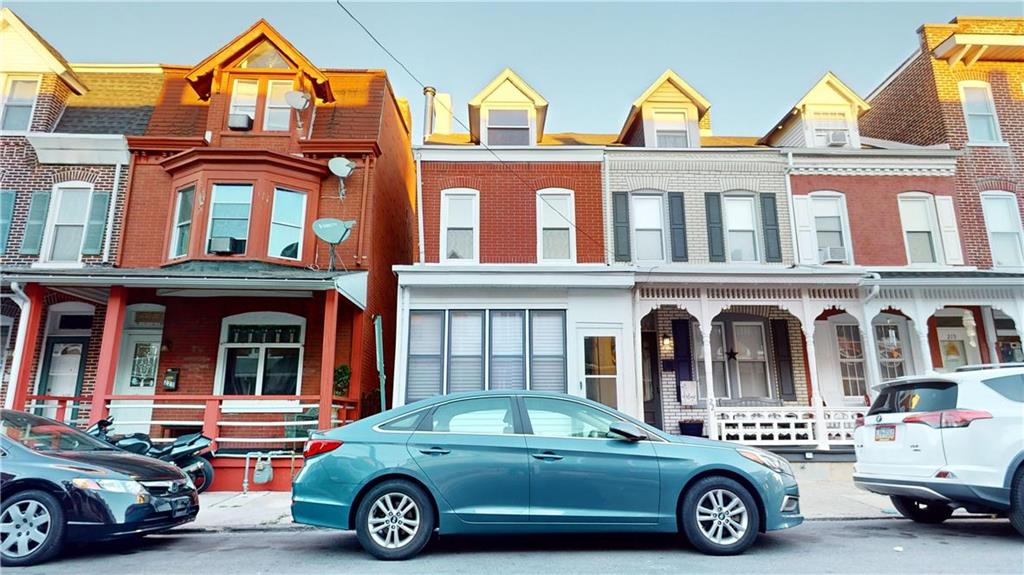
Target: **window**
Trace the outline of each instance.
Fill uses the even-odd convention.
[[[1006,266],[1017,267],[1024,266],[1024,233],[1022,229],[1019,209],[1016,198],[1012,193],[1004,192],[983,192],[982,197],[983,209],[993,262],[994,266]]]
[[[224,320],[220,353],[222,365],[221,393],[225,395],[296,395],[300,391],[305,320],[298,316],[276,312],[258,312],[229,317]]]
[[[925,381],[896,385],[882,391],[876,399],[869,411],[868,416],[893,413],[905,413],[939,411],[957,408],[958,387],[955,383],[947,382],[929,382]]]
[[[857,325],[841,324],[836,326],[836,337],[844,395],[848,397],[862,397],[868,394],[865,376],[865,366],[862,342]]]
[[[275,188],[270,227],[269,244],[269,256],[296,260],[301,258],[305,210],[306,194],[279,188]]]
[[[565,329],[565,312],[560,310],[530,311],[530,389],[534,390],[566,393],[567,387]]]
[[[233,86],[229,114],[243,114],[248,116],[255,122],[258,96],[259,81],[254,79],[235,79]]]
[[[606,439],[612,425],[620,420],[596,408],[573,401],[547,398],[527,397],[524,400],[533,435],[549,437],[574,438],[589,438]]]
[[[1007,399],[1019,403],[1024,403],[1024,375],[1019,374],[1017,375],[1010,375],[982,380],[983,384]]]
[[[251,51],[238,65],[239,68],[248,69],[286,69],[291,67],[285,58],[273,45],[268,42],[264,41]]]
[[[175,258],[187,255],[189,247],[195,186],[190,186],[178,191],[177,196],[171,245],[170,257]]]
[[[425,412],[423,411],[418,411],[410,415],[403,416],[380,425],[380,430],[395,431],[401,431],[410,432],[416,430]]]
[[[879,324],[874,326],[876,345],[882,381],[903,377],[907,373],[905,364],[906,356],[899,326],[895,324]]]
[[[772,397],[769,383],[766,344],[763,324],[752,322],[733,322],[734,346],[732,352],[735,356],[737,366],[736,370],[739,378],[740,397]]]
[[[933,201],[930,197],[920,196],[899,197],[899,211],[905,238],[908,259],[911,264],[938,263],[939,246],[937,244],[937,233]]]
[[[510,398],[505,397],[462,400],[443,404],[435,409],[431,417],[429,430],[434,432],[476,434],[515,434],[514,414]]]
[[[529,111],[525,109],[490,109],[487,113],[488,118],[487,125],[487,145],[504,146],[525,146],[531,144]]]
[[[87,186],[70,186],[63,187],[59,186],[55,189],[54,202],[50,209],[43,260],[53,262],[77,262],[80,258],[91,203],[92,189]]]
[[[1002,141],[989,85],[982,82],[965,82],[960,84],[961,96],[967,129],[969,143],[998,143]]]
[[[664,261],[664,244],[663,231],[664,223],[663,206],[664,202],[662,196],[642,195],[632,195],[632,201],[636,257],[636,261]]]
[[[617,344],[615,336],[585,336],[583,340],[585,389],[587,398],[613,408],[617,408]]]
[[[575,258],[575,234],[571,224],[574,220],[573,194],[567,190],[562,192],[544,191],[538,193],[537,209],[538,217],[538,261],[557,262],[573,262]]]
[[[838,261],[843,262],[847,261],[847,253],[844,234],[842,201],[840,197],[813,197],[811,201],[818,251],[818,263],[833,262]]]
[[[2,119],[0,119],[0,125],[4,131],[27,131],[30,127],[39,84],[38,78],[29,78],[13,76],[7,78],[3,94]]]
[[[484,313],[480,311],[453,310],[449,314],[449,364],[447,374],[449,393],[484,390]]]
[[[407,369],[406,400],[411,402],[437,395],[442,393],[443,345],[444,311],[412,311],[409,318],[408,361]]]
[[[285,100],[285,94],[293,89],[293,82],[289,80],[272,80],[268,83],[266,102],[263,119],[263,131],[285,131],[289,129],[292,109]]]
[[[731,394],[728,375],[726,357],[726,349],[724,335],[724,325],[720,323],[713,323],[711,336],[712,378],[714,389],[715,398],[730,398]],[[696,322],[693,322],[693,341],[695,342],[694,371],[697,375],[698,387],[698,397],[702,400],[706,399],[705,387],[703,342],[701,333]]]
[[[730,261],[737,262],[758,262],[756,214],[755,199],[750,196],[724,196],[723,205],[726,233],[726,246]]]
[[[658,148],[684,148],[689,147],[687,124],[687,117],[685,111],[655,111],[653,115],[654,117],[656,144]]]
[[[849,125],[845,113],[841,112],[815,112],[811,114],[811,120],[814,132],[814,147],[828,147],[830,144],[830,138],[831,134],[836,132],[845,134],[846,143],[850,141]],[[845,147],[850,144],[844,144]]]
[[[210,224],[207,239],[212,240],[219,238],[233,238],[237,243],[238,247],[232,253],[244,253],[247,242],[253,185],[245,184],[215,184],[212,191]]]
[[[526,389],[525,320],[525,312],[517,310],[496,310],[490,312],[490,390]]]
[[[478,202],[478,193],[474,190],[462,190],[460,191],[447,191],[442,193],[442,205],[441,256],[441,261],[476,261],[479,241],[478,221],[479,217]]]

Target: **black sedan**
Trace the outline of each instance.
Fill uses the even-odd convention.
[[[0,410],[0,498],[0,562],[4,566],[32,565],[55,557],[66,542],[91,542],[158,532],[194,520],[199,510],[198,496],[194,487],[180,469],[161,461],[120,450],[59,422],[23,412]]]

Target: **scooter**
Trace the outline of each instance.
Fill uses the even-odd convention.
[[[154,445],[150,437],[142,432],[125,435],[113,435],[108,432],[114,423],[113,417],[100,420],[86,430],[88,434],[126,451],[151,457],[175,464],[187,474],[200,494],[211,485],[214,477],[214,468],[205,453],[212,444],[212,440],[200,433],[187,434],[177,438],[173,442],[161,447]]]

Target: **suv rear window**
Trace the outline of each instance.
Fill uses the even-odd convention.
[[[1019,374],[986,379],[981,382],[1007,399],[1017,402],[1024,402],[1024,374]]]
[[[938,411],[956,408],[957,400],[957,384],[950,382],[915,382],[904,384],[895,385],[882,391],[868,412],[868,416],[881,414]]]

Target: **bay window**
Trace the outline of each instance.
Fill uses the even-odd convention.
[[[570,263],[574,261],[575,243],[574,230],[571,224],[574,220],[574,209],[572,192],[568,190],[543,190],[538,193],[537,207],[538,221],[538,262],[563,262]]]
[[[195,187],[189,186],[178,191],[176,196],[174,222],[172,234],[170,257],[175,258],[185,256],[188,252],[192,226],[192,216]]]
[[[1022,229],[1019,206],[1016,197],[1012,192],[982,192],[982,203],[985,222],[989,238],[989,242],[993,265],[997,266],[1018,267],[1024,266],[1024,233]]]
[[[636,259],[638,262],[651,261],[664,261],[664,214],[663,210],[664,200],[661,195],[633,195],[631,199],[633,216]]]
[[[3,97],[2,110],[0,110],[0,128],[4,131],[28,131],[31,126],[32,115],[36,100],[39,83],[39,77],[30,77],[8,76],[3,87]]]
[[[269,256],[296,260],[301,259],[304,227],[306,194],[277,187],[274,191],[273,205],[271,215],[269,241]]]
[[[254,312],[228,317],[223,320],[221,341],[219,353],[219,388],[222,395],[295,395],[300,394],[305,320],[299,316],[277,312]]]
[[[749,196],[724,196],[723,203],[726,247],[730,262],[759,262],[758,252],[755,197]]]
[[[990,86],[986,83],[978,81],[967,81],[959,84],[969,143],[989,144],[1002,142],[993,99],[991,93]]]
[[[215,184],[212,189],[209,226],[207,235],[208,251],[213,254],[213,240],[221,238],[233,239],[231,253],[245,253],[248,236],[252,199],[253,186],[249,184]]]

